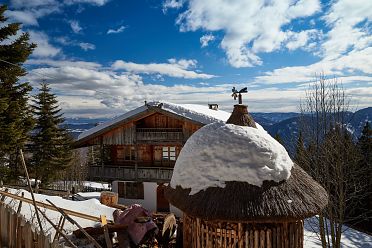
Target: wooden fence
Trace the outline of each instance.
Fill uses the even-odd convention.
[[[52,248],[63,247],[56,243],[51,241],[50,235],[47,236],[37,230],[30,222],[26,221],[24,217],[5,204],[0,201],[0,247],[16,248],[20,247],[25,248],[44,248],[54,247]]]

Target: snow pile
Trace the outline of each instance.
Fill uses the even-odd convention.
[[[113,220],[113,213],[115,209],[104,205],[100,203],[98,199],[91,199],[84,201],[75,201],[67,200],[57,196],[51,196],[40,194],[35,194],[35,201],[43,202],[50,205],[46,200],[47,198],[57,206],[66,209],[98,217],[105,214],[108,220]],[[23,202],[21,210],[21,214],[28,220],[32,220],[35,226],[38,227],[38,223],[35,216],[35,210],[33,205],[25,202]],[[57,211],[55,211],[39,207],[41,211],[43,211],[54,224],[58,224],[61,214]],[[69,216],[76,221],[83,227],[86,227],[98,225],[100,223],[88,220],[73,216]],[[42,221],[44,232],[50,233],[53,237],[55,233],[55,229],[48,223],[40,213],[40,217]],[[6,197],[5,204],[9,205],[16,211],[19,205],[19,201],[13,199],[9,197]],[[64,230],[70,235],[74,230],[78,229],[77,226],[72,225],[69,221],[66,221],[64,225]],[[9,193],[21,195],[21,192],[24,192],[24,197],[30,199],[31,199],[31,195],[28,191],[22,190],[10,189]]]
[[[191,188],[190,194],[194,194],[210,187],[225,187],[225,182],[232,181],[236,181],[247,182],[252,185],[261,186],[264,180],[272,180],[278,182],[289,178],[293,163],[284,147],[261,128],[244,127],[231,124],[217,123],[213,123],[203,127],[196,132],[190,137],[181,151],[176,163],[171,181],[171,187],[175,188],[178,185],[185,189]]]

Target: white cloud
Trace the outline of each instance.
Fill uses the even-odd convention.
[[[96,48],[94,44],[81,42],[80,44],[79,42],[79,45],[84,51],[93,50]]]
[[[107,34],[115,34],[123,32],[126,28],[125,26],[120,26],[119,28],[115,29],[109,29],[107,32]]]
[[[370,25],[372,20],[372,1],[354,0],[340,0],[333,3],[328,12],[323,18],[331,29],[327,34],[326,40],[322,45],[322,56],[330,58],[335,58],[342,55],[349,50],[359,50],[371,46],[372,42],[372,29]],[[367,22],[363,25],[359,25],[364,23],[362,22]]]
[[[57,42],[65,46],[75,46],[79,47],[83,50],[86,51],[90,50],[94,50],[96,47],[95,45],[90,43],[77,41],[78,40],[73,40],[66,36],[63,36],[53,39]]]
[[[298,82],[308,82],[313,80],[316,74],[323,73],[330,76],[334,75],[340,77],[347,75],[351,75],[354,76],[363,74],[370,75],[372,74],[372,47],[369,47],[362,50],[354,50],[343,56],[340,56],[336,58],[325,58],[318,62],[307,66],[298,66],[286,67],[267,72],[265,72],[263,76],[256,77],[255,82],[275,84]]]
[[[178,9],[182,7],[184,3],[185,0],[165,0],[162,5],[164,14],[168,9]]]
[[[48,6],[53,5],[58,5],[58,1],[54,0],[11,0],[10,2],[12,7],[17,8],[31,8]]]
[[[81,32],[79,31],[82,31],[82,28],[77,20],[73,20],[69,21],[70,26],[73,32],[77,34]]]
[[[45,59],[28,59],[25,63],[25,64],[32,65],[36,65],[44,67],[46,66],[53,67],[75,67],[80,68],[93,70],[97,70],[101,68],[101,66],[99,63],[82,61],[65,60],[47,59],[43,58]]]
[[[189,69],[196,67],[197,61],[195,60],[187,60],[183,59],[179,60],[173,59],[168,60],[169,63],[158,63],[140,64],[131,62],[127,62],[120,60],[115,61],[112,66],[113,69],[118,70],[123,70],[134,73],[151,74],[159,74],[179,78],[195,79],[197,78],[208,79],[216,76],[202,73],[198,73]]]
[[[30,41],[37,44],[37,46],[34,51],[33,50],[32,56],[39,57],[53,57],[60,53],[61,53],[61,49],[56,47],[55,47],[49,43],[49,37],[43,32],[39,31],[29,30],[28,32],[30,35]]]
[[[321,56],[320,61],[309,65],[286,67],[264,73],[264,75],[256,77],[255,81],[265,83],[280,83],[307,82],[313,80],[316,74],[323,73],[329,76],[337,76],[348,82],[358,81],[365,84],[368,83],[368,80],[356,80],[362,78],[366,79],[372,77],[372,25],[372,1],[352,0],[339,0],[332,3],[329,9],[322,18],[330,29],[327,33],[320,33],[312,32],[308,35],[322,36],[324,42],[319,45],[320,49],[317,54]],[[288,42],[287,46],[293,46],[297,47],[302,39],[300,38],[297,43]],[[316,45],[309,44],[308,47],[315,47]]]
[[[4,14],[12,20],[23,23],[23,25],[38,26],[38,19],[51,14],[61,12],[66,5],[81,4],[88,4],[96,6],[102,6],[106,4],[109,0],[67,0],[63,1],[55,0],[10,0],[10,9]],[[74,32],[79,29],[79,26],[75,26]]]
[[[150,101],[155,100],[168,101],[178,103],[190,103],[206,105],[212,101],[218,103],[221,109],[231,111],[235,102],[231,97],[232,83],[220,84],[212,84],[208,85],[197,83],[198,86],[177,84],[169,86],[159,83],[151,84],[147,83],[138,75],[131,73],[122,74],[94,62],[78,61],[63,61],[43,59],[27,61],[28,63],[41,68],[31,70],[26,79],[36,86],[44,79],[51,84],[51,88],[58,92],[58,98],[62,104],[63,111],[67,116],[76,117],[92,117],[111,116],[121,114],[143,104],[144,100]],[[289,89],[276,87],[256,88],[249,84],[233,85],[239,88],[249,86],[249,91],[243,102],[249,105],[249,111],[254,112],[298,111],[300,99],[304,97],[306,86],[293,87]],[[359,102],[353,101],[351,107],[367,107],[372,101],[372,85],[345,90],[345,92]],[[349,81],[368,82],[369,78],[365,77],[355,77],[353,78],[340,78],[342,82]],[[194,66],[196,62],[189,62],[185,61],[183,66]]]
[[[297,38],[303,40],[297,41],[302,45],[306,45],[308,36],[302,35],[294,35],[294,32],[285,26],[295,19],[310,16],[320,10],[320,4],[318,0],[301,0],[296,2],[290,1],[275,0],[271,1],[233,1],[215,0],[205,1],[189,0],[188,9],[179,15],[177,22],[180,26],[180,31],[195,31],[199,29],[212,32],[217,31],[221,31],[225,34],[221,42],[221,48],[225,50],[229,63],[235,67],[246,67],[258,65],[262,63],[261,59],[256,54],[266,52],[271,52],[279,49],[288,42],[292,43],[288,46],[292,48],[300,45],[295,44]],[[287,32],[291,32],[291,39],[287,40]]]
[[[291,51],[300,48],[305,48],[305,51],[310,46],[306,46],[310,40],[317,38],[321,34],[320,31],[313,29],[310,30],[307,30],[299,32],[298,33],[289,31],[285,34],[287,34],[287,39],[286,37],[287,43],[284,45],[288,48],[287,49]]]
[[[55,13],[61,11],[61,5],[58,1],[52,0],[10,0],[10,9],[5,13],[11,20],[23,23],[23,25],[38,26],[38,19],[50,14]]]
[[[68,5],[79,4],[89,4],[97,6],[102,6],[109,2],[111,0],[64,0],[64,3]]]
[[[23,24],[23,25],[38,26],[38,22],[36,17],[34,13],[27,11],[18,11],[16,10],[12,11],[8,10],[10,11],[5,12],[5,15],[13,20],[14,20]]]
[[[207,35],[203,35],[200,39],[201,47],[205,47],[208,46],[209,42],[215,40],[215,37],[211,34],[205,34]]]

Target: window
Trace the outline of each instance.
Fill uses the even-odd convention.
[[[142,182],[118,182],[118,195],[120,198],[133,199],[144,199],[144,186]]]
[[[132,146],[126,146],[125,151],[125,157],[124,155],[125,160],[135,160],[135,148]]]
[[[162,159],[164,160],[171,161],[175,161],[176,159],[176,147],[163,147],[162,150]]]

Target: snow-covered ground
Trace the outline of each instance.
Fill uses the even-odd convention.
[[[103,214],[106,215],[109,220],[113,218],[112,214],[115,209],[103,205],[96,199],[91,199],[84,201],[74,201],[68,200],[55,196],[50,196],[39,194],[35,194],[35,200],[49,204],[45,201],[48,199],[58,206],[67,209],[98,217]],[[372,247],[372,236],[362,233],[351,228],[345,227],[345,230],[342,236],[342,247],[359,248],[367,248]],[[316,233],[316,227],[317,217],[306,219],[305,224],[305,231],[304,246],[308,248],[322,247],[320,241]],[[34,215],[34,209],[32,204],[23,203],[21,213],[27,219],[32,220],[36,227],[38,226],[36,218]],[[48,217],[57,225],[61,214],[55,211],[54,211],[41,208]],[[83,219],[76,217],[70,216],[82,226],[85,227],[99,225],[98,222]],[[5,203],[17,210],[20,201],[6,197]],[[41,216],[44,227],[44,230],[50,233],[54,236],[55,232],[52,226]],[[67,221],[64,226],[64,230],[68,233],[70,233],[78,228]],[[10,189],[9,192],[11,193],[20,195],[22,191],[25,193],[25,197],[31,199],[31,196],[29,192],[22,190]],[[100,194],[92,192],[93,193],[81,193],[87,197],[96,197]]]
[[[45,200],[47,199],[54,203],[57,206],[66,209],[94,216],[99,218],[101,214],[106,216],[108,220],[113,220],[113,216],[112,216],[114,209],[101,204],[98,199],[91,199],[84,201],[73,201],[69,200],[56,196],[51,196],[40,194],[35,194],[35,200],[48,204],[50,204]],[[27,220],[31,220],[37,226],[38,226],[33,205],[23,202],[21,210],[21,214],[24,215]],[[40,208],[48,217],[52,221],[57,225],[59,221],[61,215],[59,212],[48,209]],[[70,216],[76,221],[83,227],[86,227],[99,225],[99,223],[94,221],[88,220],[73,216]],[[44,232],[51,233],[53,237],[55,233],[54,228],[40,215],[42,221]],[[20,201],[8,197],[5,199],[5,203],[10,206],[17,210]],[[21,195],[21,192],[24,192],[24,197],[31,199],[31,195],[28,191],[22,190],[10,189],[9,192],[13,194]],[[70,233],[78,228],[70,223],[71,222],[66,221],[64,226],[64,230],[68,233]]]
[[[342,247],[349,248],[372,248],[372,236],[348,227],[344,225],[341,239]],[[318,217],[313,217],[305,220],[304,229],[304,247],[310,248],[322,247],[320,239],[318,236]]]
[[[57,181],[52,183],[54,184],[52,185],[64,185],[71,186],[79,184],[79,183],[83,185],[83,187],[86,187],[94,189],[108,190],[112,187],[111,186],[109,183],[105,183],[89,181],[75,182],[77,181]]]

